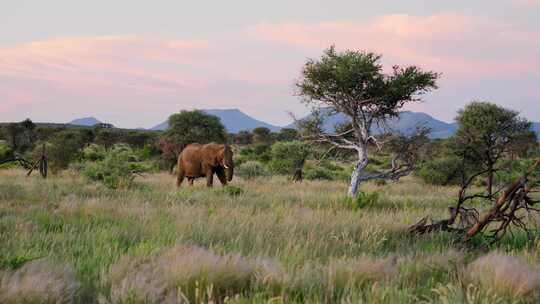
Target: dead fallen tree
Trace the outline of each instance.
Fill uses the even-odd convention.
[[[441,231],[449,231],[457,233],[462,236],[464,241],[468,241],[473,237],[481,233],[486,233],[488,238],[490,238],[492,243],[499,241],[513,227],[523,230],[530,236],[530,230],[525,220],[525,214],[536,213],[540,213],[540,209],[535,208],[534,205],[540,202],[531,197],[531,194],[537,192],[536,188],[540,185],[539,181],[531,177],[536,170],[540,167],[540,159],[537,159],[533,165],[519,178],[514,182],[491,195],[478,194],[470,195],[466,195],[467,190],[476,177],[486,173],[485,171],[479,172],[471,176],[467,181],[462,184],[456,206],[449,207],[450,217],[446,219],[431,222],[427,216],[409,228],[410,234],[420,234],[431,233]],[[478,211],[474,208],[468,208],[464,207],[464,203],[474,199],[482,199],[491,203],[492,207],[480,216]]]
[[[43,147],[41,155],[37,161],[32,162],[21,157],[15,157],[0,161],[0,166],[5,164],[12,163],[16,163],[29,172],[25,175],[30,176],[34,170],[38,169],[40,174],[44,179],[47,178],[48,172],[48,159],[46,154],[45,145]]]

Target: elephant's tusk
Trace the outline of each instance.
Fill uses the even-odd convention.
[[[223,164],[224,168],[229,169],[229,168],[230,167],[225,164]]]

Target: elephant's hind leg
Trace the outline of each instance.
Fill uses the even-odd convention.
[[[180,187],[185,177],[185,173],[183,169],[179,168],[177,174],[177,179],[176,184],[178,188]]]

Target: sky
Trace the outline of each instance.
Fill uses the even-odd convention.
[[[80,117],[92,116],[120,127],[151,127],[167,119],[169,115],[184,109],[237,108],[254,117],[279,126],[291,122],[290,112],[302,117],[308,110],[294,94],[294,84],[307,58],[317,58],[332,44],[339,50],[352,49],[383,54],[382,64],[387,67],[412,65],[441,73],[438,90],[424,96],[424,102],[408,106],[407,110],[426,112],[441,120],[452,121],[457,111],[472,100],[487,100],[521,112],[523,116],[534,121],[540,120],[540,0],[412,0],[406,1],[384,0],[373,1],[355,0],[289,0],[257,1],[105,0],[82,1],[66,0],[2,0],[0,15],[0,121],[20,121],[26,118],[41,122],[67,122]]]

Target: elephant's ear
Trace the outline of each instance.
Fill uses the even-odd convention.
[[[215,157],[214,158],[213,163],[214,161],[213,166],[220,166],[222,163],[224,158],[225,148],[226,147],[223,147],[218,149]]]

